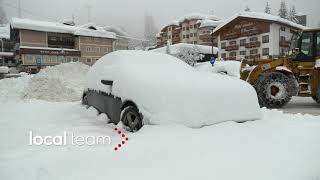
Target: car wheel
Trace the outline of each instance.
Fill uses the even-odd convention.
[[[85,93],[82,98],[82,104],[84,105],[88,105],[88,97]]]
[[[129,129],[129,131],[133,132],[137,131],[141,128],[143,124],[142,123],[142,119],[137,108],[133,106],[129,106],[125,108],[124,108],[121,113],[121,120],[125,126]]]
[[[272,72],[274,73],[269,73],[262,76],[259,78],[264,78],[259,80],[258,81],[258,82],[255,86],[257,93],[260,106],[270,108],[280,108],[287,104],[291,99],[293,92],[292,92],[290,83],[293,82],[290,78],[290,77],[282,73],[276,72]]]

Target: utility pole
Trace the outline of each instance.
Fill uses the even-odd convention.
[[[22,13],[21,4],[21,0],[18,0],[18,17],[21,18],[22,18]]]
[[[88,22],[91,22],[91,12],[92,6],[88,4],[87,5],[86,3],[85,8],[87,8],[87,10]]]

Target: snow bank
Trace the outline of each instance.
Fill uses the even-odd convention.
[[[213,67],[210,63],[211,62],[197,63],[195,66],[196,69],[200,71],[203,71],[215,73],[226,73],[227,75],[236,77],[240,78],[240,70],[241,62],[237,61],[216,61]]]
[[[89,71],[87,77],[86,89],[91,89],[111,93],[116,96],[121,97],[123,101],[128,100],[132,100],[137,104],[144,115],[146,123],[157,124],[162,124],[173,123],[183,124],[189,127],[200,127],[224,121],[242,121],[259,119],[260,115],[260,110],[257,99],[256,93],[251,85],[243,81],[223,75],[197,71],[192,67],[181,61],[169,55],[154,52],[132,51],[117,51],[104,56],[96,63],[92,67]],[[102,85],[101,80],[113,80],[113,87]]]
[[[0,73],[5,74],[9,73],[9,68],[6,66],[0,66]]]
[[[23,93],[23,97],[27,99],[39,99],[49,101],[77,101],[81,99],[81,94],[82,94],[85,76],[89,68],[89,66],[83,64],[78,62],[73,62],[71,63],[67,63],[47,68],[42,70],[37,74],[32,77],[29,82]]]
[[[19,101],[25,99],[37,99],[49,101],[80,101],[84,85],[85,76],[90,67],[78,62],[73,62],[71,63],[67,63],[43,69],[36,75],[28,75],[25,73],[21,73],[22,77],[18,78],[12,78],[4,79],[0,80],[0,101]]]

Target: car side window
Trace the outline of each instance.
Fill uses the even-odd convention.
[[[320,56],[320,32],[318,32],[317,35],[317,56]]]
[[[313,54],[312,49],[313,45],[312,47],[313,43],[312,38],[312,32],[307,32],[309,33],[303,33],[302,38],[301,51],[304,55],[308,56],[312,56]]]

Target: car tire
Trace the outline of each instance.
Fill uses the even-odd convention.
[[[294,81],[290,77],[282,73],[278,72],[273,72],[271,73],[267,73],[259,77],[259,78],[254,86],[257,92],[259,103],[261,107],[274,108],[280,108],[287,104],[291,99],[293,93],[294,94],[295,89],[293,90],[291,89],[293,85],[289,85]]]
[[[82,104],[84,105],[88,105],[88,97],[85,93],[82,98]]]
[[[138,109],[136,107],[132,106],[129,106],[125,108],[121,111],[121,121],[127,128],[130,132],[135,132],[139,130],[143,125],[141,116]]]

